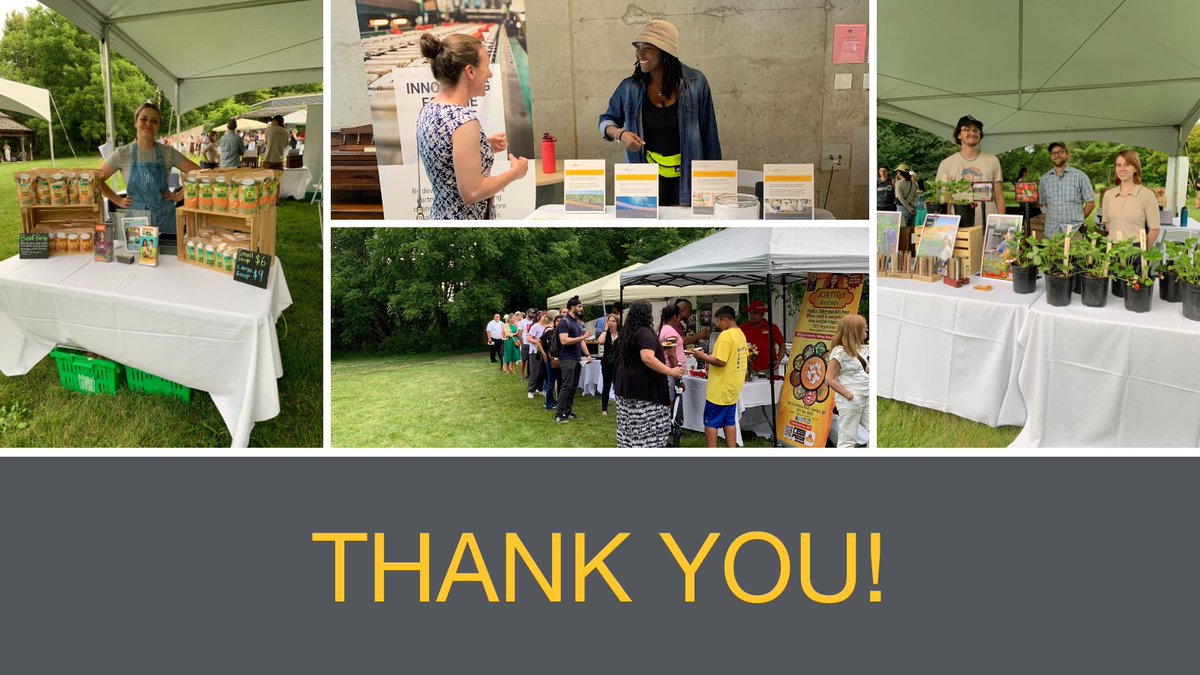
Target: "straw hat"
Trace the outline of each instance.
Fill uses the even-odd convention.
[[[651,44],[663,51],[673,56],[678,57],[679,32],[676,26],[665,20],[656,18],[649,21],[641,33],[633,42],[635,47],[639,42]]]

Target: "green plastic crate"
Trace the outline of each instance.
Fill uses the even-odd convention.
[[[64,389],[89,394],[116,394],[121,365],[112,361],[90,355],[81,351],[57,346],[49,355],[56,361],[61,385]]]
[[[127,386],[132,391],[161,396],[174,397],[186,404],[190,402],[191,388],[127,366],[125,368]]]

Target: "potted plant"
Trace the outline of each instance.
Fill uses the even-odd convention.
[[[1117,273],[1118,269],[1132,268],[1134,258],[1138,255],[1139,250],[1132,239],[1112,241],[1112,246],[1109,254],[1111,289],[1114,296],[1123,298],[1126,286],[1125,278]]]
[[[1162,260],[1162,251],[1156,248],[1152,248],[1120,261],[1119,265],[1113,265],[1113,276],[1125,281],[1124,302],[1125,310],[1141,313],[1148,312],[1151,307],[1155,277],[1155,264]]]
[[[1200,321],[1200,239],[1193,238],[1186,241],[1184,253],[1176,259],[1173,266],[1182,285],[1183,316],[1189,320]]]
[[[1037,267],[1032,254],[1037,246],[1037,242],[1032,233],[1017,232],[1006,250],[1006,260],[1010,265],[1014,293],[1025,294],[1033,293],[1036,289]]]
[[[1108,292],[1109,278],[1109,252],[1111,244],[1107,237],[1093,230],[1088,232],[1082,240],[1076,240],[1072,249],[1072,255],[1076,262],[1079,273],[1083,305],[1091,307],[1105,307]]]
[[[975,213],[974,204],[971,200],[971,182],[962,179],[947,181],[927,181],[927,190],[935,199],[936,203],[947,203],[953,205],[953,212],[960,216],[959,227],[969,227],[975,225]]]
[[[1038,268],[1046,278],[1046,300],[1050,306],[1067,306],[1071,302],[1073,279],[1071,258],[1069,248],[1070,238],[1065,231],[1039,242],[1031,254]]]
[[[1189,246],[1187,242],[1168,241],[1164,243],[1165,253],[1160,270],[1159,293],[1162,300],[1168,302],[1182,302],[1182,283],[1179,278],[1177,268],[1178,262],[1183,256],[1188,255]]]

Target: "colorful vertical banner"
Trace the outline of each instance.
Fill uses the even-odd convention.
[[[791,342],[792,346],[776,420],[777,439],[786,444],[801,448],[824,448],[829,434],[834,404],[833,393],[825,381],[827,359],[832,348],[831,341],[837,326],[844,315],[857,312],[867,274],[810,273],[807,277],[807,286]]]

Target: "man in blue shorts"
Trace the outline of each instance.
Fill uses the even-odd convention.
[[[717,448],[718,430],[723,430],[727,447],[732,448],[737,445],[737,404],[745,379],[748,363],[748,348],[745,336],[736,323],[736,315],[731,306],[723,306],[714,314],[714,321],[720,332],[714,346],[712,355],[704,354],[698,347],[690,350],[697,359],[709,364],[706,401],[704,413],[706,447]]]

